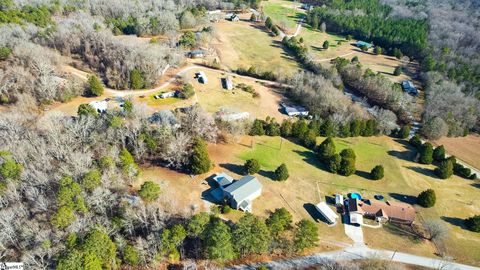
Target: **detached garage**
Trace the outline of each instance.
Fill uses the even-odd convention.
[[[315,206],[315,207],[320,214],[327,220],[329,224],[334,225],[336,224],[336,220],[338,217],[338,215],[325,203],[327,202],[321,202],[316,205]]]

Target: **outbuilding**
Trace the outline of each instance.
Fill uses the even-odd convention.
[[[236,181],[225,188],[224,189],[224,196],[230,204],[232,208],[241,210],[247,212],[252,212],[252,204],[253,200],[257,198],[261,195],[263,186],[262,185],[255,176],[247,175]]]
[[[103,101],[93,101],[88,104],[93,107],[98,113],[105,113],[107,111],[108,103],[106,100],[101,100]]]
[[[336,224],[336,220],[338,217],[338,215],[325,203],[327,202],[321,202],[316,205],[315,206],[316,210],[326,219],[328,223],[332,225]]]

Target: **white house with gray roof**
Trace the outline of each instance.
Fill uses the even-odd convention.
[[[255,176],[248,175],[241,178],[223,189],[224,193],[224,197],[228,200],[232,208],[242,210],[246,212],[252,212],[252,204],[253,200],[257,198],[261,195],[262,191],[262,185]]]

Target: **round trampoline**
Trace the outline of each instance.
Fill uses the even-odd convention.
[[[353,192],[355,193],[350,193],[350,198],[353,199],[362,200],[362,198],[360,194],[358,193]]]

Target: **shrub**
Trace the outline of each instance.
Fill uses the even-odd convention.
[[[468,218],[464,220],[466,227],[470,230],[474,232],[480,232],[480,215],[475,215],[475,216]]]
[[[383,49],[380,47],[379,46],[375,46],[374,49],[374,53],[377,55],[381,55],[383,53]]]
[[[209,156],[207,149],[207,146],[204,140],[200,138],[196,138],[194,142],[193,149],[193,151],[190,162],[190,169],[192,173],[196,174],[200,174],[205,173],[209,171],[212,165]]]
[[[290,137],[292,133],[292,125],[291,121],[287,120],[283,120],[283,121],[280,127],[280,132],[282,137]]]
[[[142,74],[139,69],[134,68],[130,73],[130,87],[133,89],[141,89],[145,87],[144,79]]]
[[[370,175],[371,179],[375,180],[379,180],[383,178],[384,176],[384,167],[381,165],[377,165],[371,170]]]
[[[246,174],[254,174],[259,172],[260,170],[260,164],[258,160],[254,159],[250,159],[246,161],[244,165],[244,170]]]
[[[288,179],[289,177],[288,169],[286,165],[286,164],[283,163],[276,169],[274,173],[275,177],[275,180],[280,181],[284,181]]]
[[[323,49],[326,50],[329,48],[329,41],[327,40],[325,41],[324,42],[322,46]]]
[[[249,135],[254,136],[261,136],[265,135],[264,124],[263,120],[255,119],[253,123],[252,127],[249,133]]]
[[[434,171],[437,176],[442,179],[447,179],[452,176],[453,172],[453,163],[451,159],[446,159],[448,160],[441,161],[439,165]]]
[[[103,94],[104,90],[103,86],[100,80],[95,76],[93,75],[89,77],[88,82],[88,90],[87,94],[90,96],[100,96]]]
[[[120,152],[119,156],[120,164],[119,164],[122,169],[123,173],[128,174],[130,174],[133,170],[133,175],[138,175],[138,166],[135,162],[135,161],[133,157],[128,150],[124,148]]]
[[[436,196],[434,190],[431,189],[427,189],[419,194],[417,198],[417,203],[423,207],[428,208],[429,208],[434,206],[436,201]]]
[[[228,205],[224,205],[222,208],[221,212],[224,214],[227,214],[231,212],[232,208]]]
[[[277,26],[273,25],[271,29],[271,30],[275,36],[277,36],[281,33],[280,32]]]
[[[12,50],[10,48],[6,47],[0,47],[0,59],[1,61],[5,60],[9,57],[12,52]]]
[[[23,167],[22,165],[16,162],[12,159],[8,158],[4,160],[4,161],[0,166],[0,175],[5,179],[9,179],[16,180],[20,178]]]
[[[161,191],[160,186],[157,184],[151,181],[147,181],[142,184],[142,185],[138,193],[141,198],[149,202],[154,201],[158,198]]]
[[[359,61],[359,60],[358,56],[354,56],[351,60],[351,63],[358,63]]]
[[[63,206],[58,209],[56,213],[52,215],[51,220],[51,224],[58,228],[65,228],[67,227],[76,220],[75,216],[74,211],[71,207],[67,206]]]
[[[354,160],[356,159],[356,156],[353,149],[349,148],[348,148],[346,149],[345,149],[340,152],[340,156],[343,158],[350,158]]]
[[[464,165],[458,164],[460,163],[455,163],[453,167],[453,172],[457,175],[464,178],[469,179],[469,178],[471,174],[471,169],[463,166]]]
[[[77,110],[77,114],[79,117],[82,116],[89,116],[87,115],[93,116],[97,116],[98,114],[96,110],[89,104],[80,104]]]
[[[124,248],[123,253],[123,261],[128,264],[131,265],[137,265],[139,262],[139,255],[136,249],[132,245],[128,245]]]
[[[433,148],[431,144],[427,142],[420,147],[420,155],[419,162],[423,164],[431,164],[433,161]]]
[[[437,162],[440,162],[444,160],[445,158],[445,149],[443,145],[439,145],[441,146],[436,147],[433,152],[433,160]]]
[[[101,185],[101,175],[99,171],[97,170],[91,170],[83,176],[81,182],[84,188],[91,191]]]
[[[315,131],[316,130],[310,129],[304,135],[301,139],[304,146],[311,149],[315,147],[316,145],[316,139],[317,135]]]

